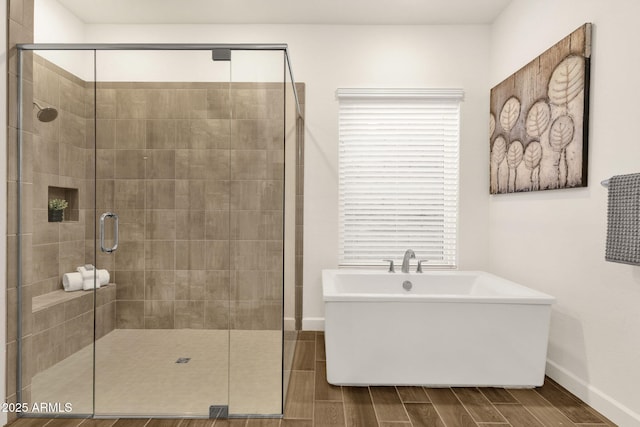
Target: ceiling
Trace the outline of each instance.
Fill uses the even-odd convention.
[[[471,24],[490,24],[512,0],[57,0],[87,24],[357,24],[428,24],[432,25]]]

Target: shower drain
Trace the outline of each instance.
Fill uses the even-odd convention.
[[[181,357],[177,359],[175,363],[181,364],[185,364],[189,362],[191,359],[192,358],[185,357]]]

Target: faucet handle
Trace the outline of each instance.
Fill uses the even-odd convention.
[[[418,260],[418,263],[416,271],[418,273],[423,273],[422,267],[422,263],[424,262],[428,262],[428,260],[426,259],[420,259],[422,260]]]
[[[390,259],[385,259],[382,261],[388,262],[390,263],[388,272],[391,273],[395,273],[394,265],[394,261]]]

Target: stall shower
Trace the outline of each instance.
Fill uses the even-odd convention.
[[[10,220],[9,252],[15,252],[14,276],[9,279],[9,353],[16,356],[8,365],[16,380],[8,386],[18,401],[61,402],[46,413],[21,415],[146,416],[214,417],[282,414],[301,295],[301,264],[302,142],[304,85],[294,82],[287,45],[20,45],[19,49],[18,108],[14,151],[10,148],[9,196],[16,204]],[[52,220],[51,209],[62,210],[61,220]]]

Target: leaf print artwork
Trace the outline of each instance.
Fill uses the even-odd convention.
[[[561,106],[566,106],[582,92],[584,88],[584,58],[575,55],[571,55],[564,59],[554,70],[549,81],[548,96],[551,103]]]
[[[532,106],[527,115],[526,122],[526,129],[527,135],[533,138],[539,138],[548,128],[551,118],[550,106],[544,101],[538,101]]]
[[[495,131],[496,123],[495,116],[492,114],[490,114],[489,127],[489,137],[491,137]]]
[[[542,158],[542,150],[541,145],[539,141],[531,141],[527,146],[525,150],[523,160],[527,169],[531,171],[530,174],[530,190],[535,191],[539,189],[539,170],[540,162]]]
[[[491,168],[491,191],[495,193],[499,191],[500,185],[500,164],[504,161],[506,154],[506,140],[501,136],[499,136],[495,139],[491,153]]]
[[[587,187],[587,175],[589,83],[591,64],[591,24],[587,23],[581,26],[491,89],[489,115],[490,193],[495,194]]]
[[[520,114],[520,101],[514,97],[510,97],[505,103],[501,111],[500,116],[500,122],[503,129],[508,133],[514,127]]]
[[[559,153],[557,166],[558,174],[558,187],[563,187],[566,185],[568,166],[566,156],[566,147],[572,142],[575,128],[573,119],[567,115],[559,117],[552,123],[549,138],[549,142],[553,151]]]
[[[517,169],[523,159],[523,144],[519,141],[513,141],[509,146],[507,154],[507,163],[509,167],[510,172],[509,179],[509,188],[514,192],[517,180]]]

